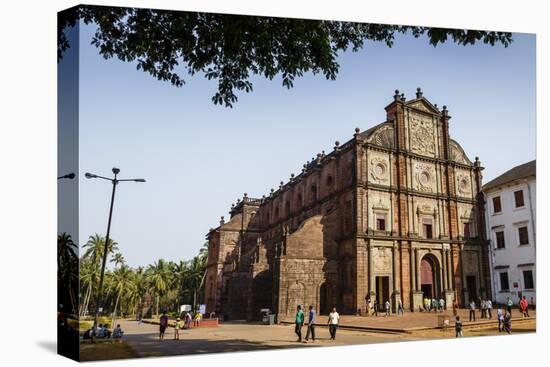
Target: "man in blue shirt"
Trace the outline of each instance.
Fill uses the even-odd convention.
[[[308,342],[309,338],[311,332],[311,337],[313,342],[315,342],[315,310],[314,310],[312,305],[309,306],[308,322],[308,326],[305,340]]]

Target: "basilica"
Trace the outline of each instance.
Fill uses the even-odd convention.
[[[385,108],[386,120],[363,131],[357,127],[351,139],[343,144],[336,141],[332,151],[320,153],[302,167],[299,174],[291,176],[277,188],[259,199],[245,195],[231,206],[229,219],[222,217],[217,228],[211,229],[207,235],[209,250],[205,295],[207,312],[214,312],[228,319],[257,319],[261,309],[268,309],[280,316],[293,315],[298,305],[312,305],[323,315],[334,305],[343,314],[357,314],[365,310],[367,297],[383,303],[389,301],[394,310],[399,299],[406,310],[419,311],[424,297],[443,297],[449,306],[455,299],[462,307],[473,299],[490,296],[490,279],[487,242],[484,235],[483,197],[481,193],[482,167],[477,156],[472,162],[458,143],[449,136],[450,115],[446,106],[440,108],[426,99],[419,87],[415,99],[407,100],[398,90]]]

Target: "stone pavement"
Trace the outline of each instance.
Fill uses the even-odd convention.
[[[420,340],[446,338],[454,338],[454,329],[444,331],[424,328],[410,333],[384,333],[361,330],[350,330],[338,329],[336,341],[330,341],[327,327],[317,326],[316,331],[317,337],[315,343],[297,343],[293,325],[265,325],[246,323],[223,323],[217,328],[201,328],[186,330],[180,330],[180,340],[174,342],[173,338],[174,328],[168,328],[163,342],[158,340],[158,325],[144,324],[139,325],[136,321],[121,320],[120,323],[125,333],[123,339],[132,349],[138,357],[150,357],[245,351],[255,351],[271,349],[306,347],[320,347]],[[536,327],[535,320],[531,319],[517,324],[512,323],[513,333],[534,332]],[[464,336],[498,335],[496,323],[490,328],[465,330]],[[308,327],[303,326],[302,331],[304,338]]]
[[[144,323],[140,325],[135,321],[121,320],[120,324],[124,332],[124,339],[139,357],[180,355],[245,351],[252,351],[282,348],[330,346],[390,342],[416,339],[406,336],[344,330],[338,330],[336,340],[331,342],[327,328],[316,328],[317,336],[315,343],[297,343],[294,327],[290,325],[267,325],[236,323],[225,323],[216,328],[202,328],[187,330],[180,330],[180,341],[173,340],[173,328],[167,329],[164,341],[158,341],[158,326]],[[307,330],[305,326],[302,331],[304,338]]]

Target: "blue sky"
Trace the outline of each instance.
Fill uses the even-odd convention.
[[[280,78],[270,81],[253,77],[254,92],[240,95],[233,109],[213,105],[210,98],[216,92],[216,82],[207,80],[201,76],[187,77],[185,87],[176,88],[135,69],[134,65],[113,59],[105,61],[90,42],[95,27],[82,25],[80,37],[80,244],[84,243],[90,234],[105,232],[111,186],[105,181],[84,179],[83,173],[88,171],[108,176],[113,165],[121,169],[121,177],[145,177],[148,183],[122,183],[118,188],[113,217],[112,234],[130,266],[146,265],[159,258],[176,261],[193,257],[205,241],[204,237],[209,228],[217,226],[221,215],[228,217],[229,206],[246,192],[253,197],[259,197],[300,171],[303,164],[322,150],[330,151],[336,139],[343,143],[351,138],[356,126],[364,130],[385,119],[384,107],[392,100],[393,90],[398,89],[413,99],[416,87],[422,87],[425,97],[440,106],[447,105],[451,115],[450,128],[451,136],[460,143],[471,159],[478,155],[485,168],[484,183],[514,166],[535,158],[535,35],[514,34],[514,41],[510,47],[482,45],[460,46],[450,43],[433,48],[424,38],[416,39],[411,36],[398,36],[392,49],[381,43],[368,42],[359,53],[347,52],[339,55],[340,71],[336,81],[327,81],[321,76],[306,75],[296,81],[293,89],[282,88]]]

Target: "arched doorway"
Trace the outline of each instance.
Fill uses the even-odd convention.
[[[319,303],[320,301],[319,308],[319,314],[321,314],[325,315],[329,313],[328,296],[327,291],[327,287],[326,283],[322,283],[319,290]]]
[[[440,292],[439,267],[437,260],[433,255],[428,254],[422,258],[420,265],[421,279],[420,288],[423,293],[423,297],[431,299],[435,297],[439,298],[441,296]]]

